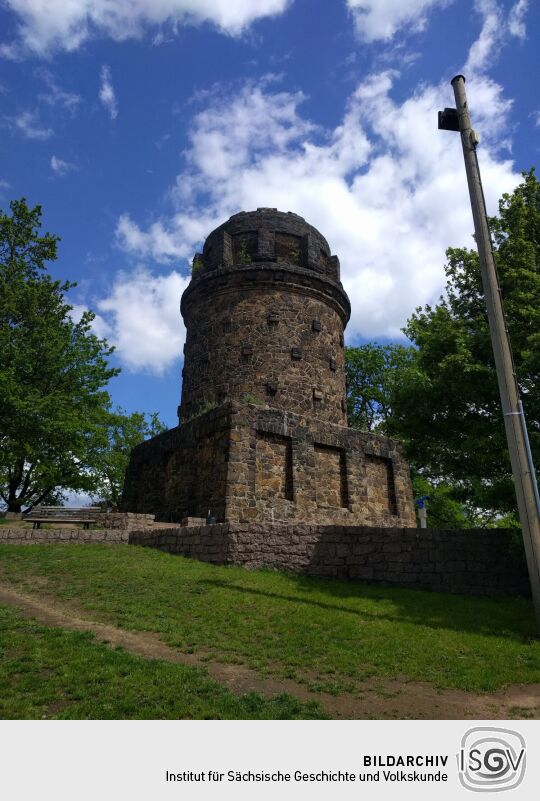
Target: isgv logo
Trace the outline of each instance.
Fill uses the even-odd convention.
[[[513,789],[521,783],[524,777],[526,766],[526,744],[522,735],[512,730],[493,727],[475,727],[467,731],[461,740],[461,748],[457,756],[460,782],[467,790],[482,792],[493,792]]]

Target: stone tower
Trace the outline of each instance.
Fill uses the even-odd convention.
[[[296,214],[279,212],[274,209],[259,209],[255,212],[236,214],[208,236],[202,254],[195,255],[192,281],[182,296],[181,309],[187,330],[180,413],[180,420],[188,420],[206,407],[234,399],[240,401],[248,398],[258,403],[267,403],[274,408],[312,416],[334,423],[346,424],[344,345],[344,330],[350,315],[350,304],[339,279],[339,260],[331,255],[327,242],[321,234]]]
[[[350,315],[350,302],[340,282],[338,257],[332,256],[324,236],[296,214],[265,208],[236,214],[208,236],[202,252],[193,259],[192,279],[180,302],[187,333],[178,426],[134,448],[127,473],[122,506],[126,511],[154,513],[159,521],[179,521],[185,517],[206,517],[208,512],[219,521],[281,521],[357,525],[398,526],[415,525],[409,472],[396,441],[349,429],[346,422],[344,331]]]

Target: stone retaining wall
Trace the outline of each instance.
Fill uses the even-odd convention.
[[[403,528],[382,528],[272,524],[240,524],[228,523],[194,527],[130,530],[126,529],[91,530],[77,529],[27,529],[19,527],[0,527],[0,544],[91,543],[129,544],[146,546],[216,564],[233,564],[251,568],[267,567],[300,574],[471,595],[502,596],[530,596],[530,589],[523,550],[513,530],[466,530],[456,531]]]
[[[130,530],[124,529],[91,530],[77,529],[34,529],[18,527],[0,527],[0,544],[18,545],[23,544],[64,543],[104,543],[128,544]]]
[[[130,533],[130,544],[147,546],[217,564],[234,564],[252,568],[266,567],[302,574],[462,594],[495,596],[500,595],[530,595],[524,552],[512,530],[466,530],[456,531],[404,528],[381,528],[271,524],[246,524],[226,523],[200,527],[134,532]]]
[[[105,512],[100,515],[99,522],[102,528],[107,529],[139,530],[153,527],[155,518],[153,514],[146,514],[126,512]]]

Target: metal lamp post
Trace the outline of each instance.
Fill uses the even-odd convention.
[[[439,113],[439,129],[460,131],[471,204],[483,286],[508,445],[533,599],[538,626],[540,631],[540,502],[522,405],[520,400],[496,269],[476,150],[478,139],[471,125],[465,90],[465,77],[457,74],[451,81],[454,91],[456,108],[448,108]]]

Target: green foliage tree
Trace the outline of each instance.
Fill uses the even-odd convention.
[[[347,347],[345,355],[347,383],[347,408],[348,422],[351,427],[366,431],[385,433],[392,415],[393,397],[405,371],[412,369],[416,351],[413,347],[396,344],[379,345],[378,343],[368,343],[358,347]]]
[[[431,495],[431,520],[437,517],[437,524],[483,525],[516,524],[516,506],[478,260],[477,251],[465,248],[448,248],[446,269],[446,295],[435,305],[417,309],[403,329],[413,346],[394,352],[395,346],[369,345],[347,351],[350,423],[366,430],[378,430],[402,440],[412,465],[416,493]],[[537,466],[540,460],[540,185],[532,169],[512,194],[504,194],[499,204],[499,215],[490,220],[496,260],[515,363],[516,373],[526,412],[533,455]]]
[[[390,429],[396,434],[392,424],[394,401],[402,384],[407,380],[414,381],[417,351],[414,347],[392,344],[368,343],[359,347],[346,347],[348,421],[350,426],[361,430],[384,434]],[[417,472],[416,464],[412,464],[413,493],[415,497],[429,496],[429,525],[440,528],[462,528],[471,526],[472,522],[463,504],[454,497],[454,488],[445,481],[430,482],[426,476]]]
[[[109,367],[107,359],[114,349],[91,332],[92,312],[85,312],[77,323],[71,317],[72,307],[65,302],[65,294],[75,284],[53,280],[46,272],[46,262],[56,260],[58,237],[47,233],[40,235],[41,207],[29,208],[24,198],[10,203],[11,214],[0,212],[0,497],[10,512],[41,503],[54,503],[62,498],[62,490],[91,491],[96,483],[91,467],[107,442],[107,421],[111,400],[104,386],[119,370]]]
[[[450,248],[448,252],[446,296],[435,306],[415,310],[404,331],[417,349],[414,374],[406,372],[393,398],[393,415],[390,430],[404,438],[410,455],[432,478],[450,481],[463,501],[473,507],[502,514],[515,512],[516,505],[477,253],[465,248]],[[540,185],[532,169],[512,194],[505,194],[499,204],[499,216],[490,220],[502,294],[514,357],[516,374],[527,416],[532,450],[537,464],[540,457]]]
[[[166,430],[166,426],[159,420],[157,413],[147,414],[135,412],[127,416],[122,409],[118,408],[115,413],[110,414],[107,432],[107,444],[96,462],[95,473],[97,480],[95,489],[92,495],[114,509],[118,508],[121,498],[125,474],[128,464],[131,450],[147,438],[152,437]]]

